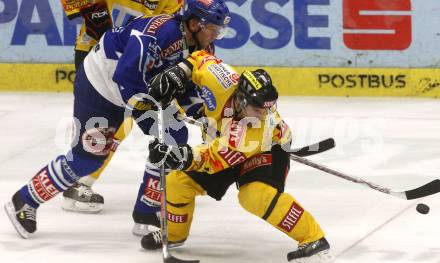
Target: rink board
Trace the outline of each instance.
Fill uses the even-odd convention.
[[[298,68],[276,67],[265,67],[272,77],[279,90],[281,95],[300,96],[354,96],[387,97],[392,96],[403,97],[407,96],[416,97],[440,97],[440,69],[419,69],[365,68]],[[75,75],[74,65],[70,64],[0,64],[0,91],[41,91],[56,92],[71,91]],[[238,72],[242,71],[244,67],[236,67]],[[250,70],[256,67],[245,67]]]
[[[309,67],[435,68],[440,67],[440,53],[438,47],[440,37],[437,25],[440,21],[438,0],[294,0],[272,1],[250,0],[244,1],[226,0],[231,13],[231,20],[228,32],[224,38],[216,41],[216,53],[227,62],[249,66],[256,66]],[[82,19],[67,20],[59,0],[5,0],[0,2],[0,34],[3,38],[0,42],[0,63],[72,63],[76,36],[78,35]],[[111,16],[115,27],[123,26],[140,14],[127,6],[113,5]],[[143,0],[132,0],[131,2],[143,3]]]

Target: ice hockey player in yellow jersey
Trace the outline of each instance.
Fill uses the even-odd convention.
[[[149,158],[152,163],[164,163],[166,167],[173,170],[167,177],[167,188],[168,236],[171,245],[180,245],[188,238],[193,217],[196,196],[207,194],[219,201],[232,183],[237,183],[239,190],[238,198],[242,208],[259,217],[298,242],[298,249],[287,254],[288,261],[299,262],[307,262],[302,260],[317,260],[322,263],[330,259],[328,253],[330,247],[320,226],[309,212],[293,197],[284,191],[285,182],[290,166],[288,153],[285,149],[290,149],[291,131],[276,110],[277,92],[268,73],[261,69],[253,71],[244,71],[240,76],[229,66],[214,56],[202,51],[194,53],[186,60],[175,67],[181,67],[196,85],[204,102],[204,112],[208,120],[208,132],[211,128],[222,135],[207,139],[207,143],[193,147],[186,145],[169,145],[159,142],[156,138],[149,146]],[[142,246],[149,250],[161,248],[161,232],[157,231],[143,237]]]

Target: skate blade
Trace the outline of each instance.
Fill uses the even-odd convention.
[[[135,224],[132,229],[132,234],[136,236],[140,236],[142,237],[149,234],[150,233],[158,230],[159,228],[156,227],[151,225],[148,225],[136,223]]]
[[[27,232],[23,227],[18,221],[16,217],[16,212],[14,206],[12,202],[9,202],[4,205],[4,207],[5,211],[9,218],[12,224],[19,235],[24,239],[28,239],[31,234],[32,233]]]
[[[317,253],[316,254],[309,257],[300,258],[291,260],[291,261],[288,262],[301,263],[325,263],[332,262],[333,258],[331,254],[328,249]]]
[[[63,209],[67,211],[81,213],[91,214],[95,214],[101,212],[103,209],[103,204],[97,203],[88,203],[80,202],[76,200],[69,198],[64,198],[62,206],[62,210]]]

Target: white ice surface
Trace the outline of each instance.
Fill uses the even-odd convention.
[[[297,147],[333,136],[338,144],[336,149],[309,159],[336,169],[397,190],[410,189],[440,177],[440,101],[425,99],[307,98],[281,98],[278,108],[294,131]],[[415,201],[401,200],[292,162],[292,168],[285,189],[313,214],[326,233],[336,262],[440,262],[440,196],[436,195]],[[61,210],[61,196],[56,197],[38,210],[38,232],[28,240],[20,239],[2,210],[0,214],[0,262],[64,263],[75,262],[123,262],[132,263],[161,262],[161,253],[142,251],[138,237],[131,235],[132,220],[131,214],[145,159],[146,138],[136,129],[120,147],[114,158],[93,189],[105,196],[105,208],[101,214],[89,215],[71,213]],[[15,191],[26,183],[38,170],[59,153],[63,152],[70,133],[62,133],[72,113],[72,96],[68,94],[33,94],[1,93],[0,101],[0,203],[6,203]],[[263,221],[244,211],[237,202],[235,187],[231,187],[222,201],[217,202],[207,197],[198,198],[191,235],[184,247],[173,250],[176,256],[187,259],[200,259],[205,263],[244,262],[286,262],[286,253],[296,248],[296,243]],[[427,215],[418,214],[414,208],[419,201],[431,206],[431,212]],[[192,126],[191,142],[198,142],[198,130]]]

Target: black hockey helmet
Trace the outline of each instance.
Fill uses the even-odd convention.
[[[275,87],[272,83],[271,77],[269,75],[264,69],[258,69],[254,71],[250,71],[246,70],[241,74],[238,86],[238,92],[244,93],[245,105],[247,104],[251,105],[255,107],[264,108],[271,108],[276,102],[278,98],[278,93]]]

